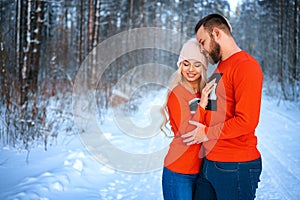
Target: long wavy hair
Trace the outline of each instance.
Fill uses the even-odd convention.
[[[181,62],[180,64],[179,62],[179,67],[177,71],[171,76],[169,83],[169,90],[166,99],[165,103],[163,105],[160,110],[164,120],[160,127],[161,131],[168,137],[174,137],[174,134],[170,128],[170,126],[169,121],[170,123],[167,105],[168,101],[168,97],[170,93],[177,85],[182,84],[184,83],[185,79],[183,75],[182,74],[182,66],[183,62]],[[201,63],[202,71],[201,70],[201,75],[198,80],[198,92],[202,93],[201,92],[202,90],[205,86],[207,79],[206,73],[207,69],[207,66],[203,66],[205,65]],[[192,88],[186,84],[185,83],[184,87],[192,93],[194,92]]]

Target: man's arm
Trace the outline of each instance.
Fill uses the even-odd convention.
[[[233,117],[229,119],[222,123],[217,124],[213,126],[205,127],[198,123],[192,123],[198,127],[190,132],[184,135],[185,141],[191,141],[187,139],[192,137],[197,138],[201,138],[193,142],[196,143],[203,142],[203,135],[206,134],[209,140],[214,139],[223,139],[234,138],[254,131],[258,123],[259,119],[261,101],[262,89],[263,75],[259,65],[255,62],[245,62],[242,66],[238,68],[234,74],[234,96],[236,104],[235,107],[235,113]]]
[[[205,132],[209,139],[225,139],[234,138],[254,131],[258,124],[259,120],[261,101],[262,93],[263,75],[260,67],[257,62],[251,62],[243,62],[240,67],[238,67],[233,75],[234,83],[234,89],[235,111],[234,116],[223,123],[208,127],[205,128]]]

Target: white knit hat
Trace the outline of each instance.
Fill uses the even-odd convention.
[[[179,58],[178,59],[177,66],[180,67],[180,63],[185,60],[190,60],[190,59],[198,61],[202,63],[205,68],[206,69],[207,69],[208,63],[206,56],[201,52],[200,46],[196,39],[190,39],[184,44],[180,52]]]
[[[184,44],[180,52],[180,53],[177,64],[178,68],[176,72],[171,76],[169,83],[169,88],[172,89],[181,81],[182,77],[180,63],[185,60],[190,60],[190,59],[198,61],[202,63],[205,69],[206,70],[207,70],[208,64],[208,60],[206,56],[202,53],[199,45],[196,39],[190,39]]]

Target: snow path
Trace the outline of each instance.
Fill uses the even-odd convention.
[[[299,149],[300,151],[299,138],[300,121],[299,112],[299,105],[281,105],[278,107],[274,106],[276,102],[273,101],[263,100],[260,124],[257,130],[257,134],[259,139],[259,148],[262,154],[263,164],[263,170],[261,178],[261,182],[257,191],[257,199],[272,199],[285,200],[300,199],[300,158]]]
[[[56,144],[49,146],[46,152],[42,145],[31,150],[28,163],[26,163],[26,152],[4,147],[0,148],[0,200],[54,200],[83,199],[92,200],[96,199],[107,200],[127,200],[134,199],[138,200],[142,199],[147,200],[162,200],[161,187],[161,170],[149,173],[137,174],[119,172],[109,168],[96,161],[84,147],[78,135],[65,136],[61,133]],[[261,118],[257,133],[259,140],[259,148],[262,154],[263,162],[263,170],[257,193],[257,200],[296,200],[300,199],[300,158],[299,152],[300,148],[299,142],[300,116],[300,106],[297,104],[282,103],[278,108],[275,100],[263,99]],[[119,145],[134,151],[139,149],[145,147],[145,144],[131,143],[131,140],[127,140],[126,144],[122,143],[124,136],[111,134],[115,129],[108,125],[107,123],[106,129],[107,136],[112,138],[115,145]],[[152,152],[153,147],[156,143],[150,144]]]

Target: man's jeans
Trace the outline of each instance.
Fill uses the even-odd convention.
[[[255,197],[256,190],[258,186],[259,179],[262,169],[262,163],[261,158],[248,162],[218,162],[210,161],[204,158],[202,165],[201,170],[197,179],[196,189],[195,196],[195,200],[253,200]]]
[[[162,184],[164,200],[192,200],[193,198],[193,194],[195,187],[196,182],[197,174],[182,174],[174,172],[164,167],[163,171],[162,180]]]

